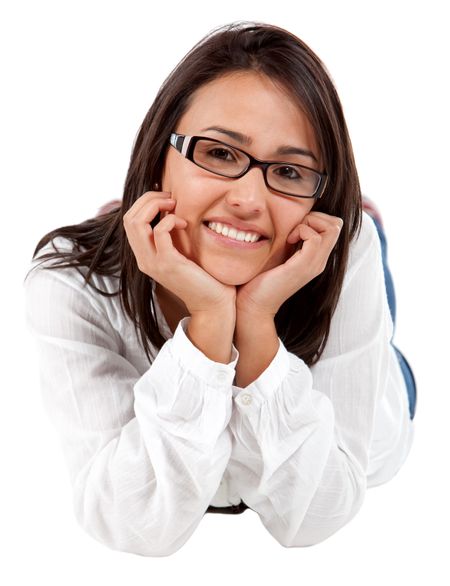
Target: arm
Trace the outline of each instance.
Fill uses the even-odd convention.
[[[141,375],[123,356],[123,341],[102,312],[92,301],[91,288],[81,289],[82,280],[75,271],[46,271],[38,269],[27,278],[25,290],[27,324],[36,341],[39,357],[41,388],[46,410],[60,437],[72,484],[76,518],[85,531],[97,540],[114,549],[147,556],[166,556],[178,550],[188,539],[200,522],[220,483],[231,452],[231,436],[227,427],[231,413],[231,385],[234,375],[235,355],[230,364],[219,364],[205,357],[185,336],[189,318],[183,319],[172,338],[166,342],[147,371]]]
[[[279,346],[279,341],[273,318],[254,317],[250,313],[238,312],[236,322],[236,326],[234,344],[239,352],[239,359],[236,368],[236,386],[244,388],[257,379],[262,372],[269,366],[277,353]]]
[[[357,513],[363,502],[367,484],[367,473],[376,409],[385,392],[392,353],[391,345],[392,327],[385,291],[379,243],[372,223],[366,219],[361,236],[352,253],[342,293],[333,319],[328,343],[319,363],[310,369],[300,358],[288,352],[280,341],[278,352],[266,370],[246,388],[232,387],[235,405],[230,423],[233,436],[233,449],[228,468],[236,488],[244,502],[258,513],[264,525],[277,540],[286,547],[307,546],[324,540],[349,522]],[[240,356],[251,350],[240,346]]]
[[[218,308],[214,312],[208,311],[196,312],[189,321],[187,332],[189,340],[207,357],[211,360],[222,363],[230,363],[232,352],[232,340],[235,327],[235,315],[236,313],[234,305],[225,305],[222,309]]]

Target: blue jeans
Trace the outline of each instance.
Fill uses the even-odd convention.
[[[376,219],[372,217],[376,227],[381,243],[382,257],[384,273],[387,295],[388,303],[395,331],[396,307],[396,303],[395,292],[391,273],[388,266],[387,259],[387,243],[385,234],[381,225]],[[417,395],[416,382],[411,368],[407,360],[399,350],[393,343],[391,338],[391,343],[397,355],[399,362],[406,384],[409,402],[410,419],[414,418],[416,409]]]

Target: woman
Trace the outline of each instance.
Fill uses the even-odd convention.
[[[387,299],[380,242],[375,225],[361,208],[361,194],[352,149],[338,96],[321,61],[301,40],[279,27],[252,23],[235,23],[211,33],[191,50],[165,81],[142,124],[134,146],[121,206],[83,223],[54,230],[40,240],[34,254],[35,267],[26,280],[27,321],[39,347],[42,392],[50,416],[61,437],[73,487],[76,519],[90,535],[112,548],[148,556],[166,556],[178,550],[192,534],[206,512],[255,510],[267,530],[284,546],[309,546],[327,538],[357,515],[368,487],[385,482],[396,474],[409,452],[413,435],[412,411],[396,350],[391,343],[393,327]]]

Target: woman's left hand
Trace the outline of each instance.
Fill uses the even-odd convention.
[[[341,218],[320,212],[312,211],[303,218],[302,222],[295,227],[287,237],[287,243],[294,244],[303,241],[302,247],[295,252],[289,259],[282,264],[258,275],[248,282],[237,287],[236,308],[238,312],[248,313],[253,316],[274,317],[282,304],[298,290],[324,271],[329,257],[338,239],[343,223]]]

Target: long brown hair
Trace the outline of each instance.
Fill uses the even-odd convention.
[[[310,366],[318,361],[327,342],[331,321],[341,290],[347,262],[350,242],[360,230],[362,217],[360,187],[351,144],[340,101],[332,81],[324,65],[310,48],[293,34],[279,27],[256,22],[235,22],[212,31],[191,49],[163,83],[139,130],[133,149],[124,187],[121,207],[78,224],[61,227],[51,231],[39,241],[33,255],[34,260],[41,248],[57,236],[65,237],[74,243],[72,252],[54,251],[37,258],[58,260],[46,269],[86,266],[85,282],[103,296],[120,295],[122,306],[133,322],[141,338],[147,357],[151,360],[149,342],[159,350],[165,341],[153,313],[152,279],[140,271],[123,227],[123,216],[140,196],[160,184],[170,134],[189,105],[195,91],[205,84],[227,73],[252,70],[264,74],[287,90],[305,114],[314,130],[328,179],[327,188],[322,198],[316,201],[313,209],[341,217],[344,222],[338,241],[330,256],[325,270],[287,300],[281,307],[275,317],[277,332],[287,349],[303,359]],[[93,272],[102,275],[119,275],[120,289],[112,294],[100,290],[89,281]],[[159,214],[152,223],[154,227],[160,219]]]

